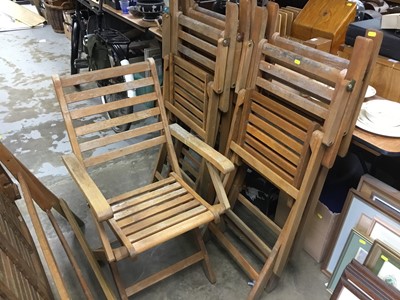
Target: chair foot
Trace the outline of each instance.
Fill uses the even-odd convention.
[[[280,278],[279,276],[273,273],[268,281],[268,282],[265,288],[265,291],[268,293],[272,292],[277,286],[279,282]]]
[[[120,296],[121,300],[128,300],[128,296],[127,296],[125,288],[123,285],[122,280],[120,276],[116,262],[110,262],[109,264],[113,277],[115,283]]]
[[[209,281],[213,284],[216,283],[216,277],[214,272],[212,268],[208,253],[206,248],[199,228],[197,228],[193,230],[193,232],[195,236],[195,240],[203,255],[203,259],[202,264],[204,272]]]

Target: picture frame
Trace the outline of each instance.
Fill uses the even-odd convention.
[[[391,210],[395,213],[400,213],[400,209],[399,205],[400,201],[400,191],[374,177],[369,174],[364,174],[360,179],[357,190],[364,194],[379,206]]]
[[[398,292],[393,286],[389,286],[380,279],[369,269],[355,260],[352,260],[346,267],[330,299],[357,299],[365,300],[369,299],[390,300],[399,299],[400,294]]]
[[[340,278],[340,280],[338,283],[334,293],[332,295],[330,299],[339,300],[358,300],[360,299],[365,300],[369,299],[361,292],[350,282],[343,278]]]
[[[383,281],[388,284],[396,288],[400,292],[400,253],[390,247],[386,244],[380,240],[376,239],[373,244],[364,263],[364,265]]]
[[[400,199],[390,198],[390,201],[380,196],[384,201],[377,201],[372,199],[372,194],[368,196],[354,189],[350,189],[348,194],[338,222],[338,226],[333,234],[332,238],[328,247],[328,253],[322,265],[322,270],[326,275],[331,276],[335,268],[350,232],[357,224],[363,214],[370,218],[378,218],[396,230],[400,230]],[[384,204],[390,202],[389,206]],[[399,212],[396,211],[399,207]]]
[[[378,239],[382,242],[391,247],[395,250],[399,252],[400,252],[400,230],[396,230],[384,222],[378,219],[374,218],[374,219],[367,233],[371,238],[373,240]]]
[[[372,246],[373,242],[366,236],[362,234],[358,231],[352,228],[345,245],[330,279],[328,283],[327,288],[328,292],[333,293],[334,290],[339,281],[342,274],[347,265],[354,259],[363,264]]]

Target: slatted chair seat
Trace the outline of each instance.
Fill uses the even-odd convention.
[[[201,260],[210,282],[215,282],[215,276],[210,266],[208,255],[199,228],[213,221],[219,221],[220,215],[230,206],[219,175],[232,171],[234,167],[229,160],[176,124],[169,127],[153,58],[145,62],[69,76],[53,76],[54,87],[58,98],[73,152],[63,156],[64,162],[71,175],[85,196],[93,214],[103,248],[95,253],[106,259],[110,265],[120,296],[124,299],[157,282]],[[193,232],[199,251],[159,272],[129,286],[125,287],[119,274],[117,262],[128,257],[135,257],[142,253],[189,231]],[[202,198],[183,180],[174,148],[171,134],[182,143],[207,160],[206,166],[209,171],[212,183],[216,190],[217,200],[212,206]],[[127,186],[123,191],[112,184],[99,187],[92,176],[92,172],[106,173],[113,164],[135,165],[138,158],[149,159],[145,174],[152,174],[153,182],[142,185],[130,182],[129,176],[120,173],[120,178],[126,178]],[[165,150],[172,171],[162,179],[156,176],[156,162]],[[123,124],[131,124],[130,129],[123,131],[112,129]],[[146,94],[136,95],[137,88],[146,87]],[[129,79],[133,75],[139,73],[146,76],[136,80]],[[111,228],[114,238],[108,236],[104,226]],[[80,85],[82,89],[74,90],[75,85]],[[109,113],[120,109],[117,114]],[[123,109],[133,106],[129,111]],[[116,238],[119,243],[111,242]]]

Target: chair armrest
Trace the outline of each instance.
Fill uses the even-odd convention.
[[[87,199],[90,205],[93,210],[98,221],[101,222],[109,219],[113,216],[113,212],[109,204],[95,183],[89,175],[83,165],[77,157],[72,153],[62,157],[65,165],[70,173],[72,177],[83,193]]]
[[[226,174],[234,170],[234,164],[228,159],[223,155],[204,142],[199,139],[187,131],[179,125],[175,123],[168,126],[170,127],[171,135],[195,151],[209,162],[220,171],[224,174]]]

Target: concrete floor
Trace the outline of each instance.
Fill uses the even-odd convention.
[[[85,223],[85,236],[92,247],[100,246],[88,209],[80,192],[69,176],[61,160],[61,155],[71,151],[56,98],[54,94],[51,79],[52,73],[64,74],[69,72],[69,40],[62,34],[54,33],[49,25],[41,28],[0,33],[2,43],[0,50],[0,140],[12,152],[54,193],[68,202],[71,208]],[[221,248],[211,239],[207,244],[218,282],[213,285],[209,283],[203,273],[200,265],[193,266],[136,295],[136,299],[245,299],[250,290],[247,277]],[[288,264],[277,288],[268,295],[265,291],[261,299],[328,299],[329,295],[325,288],[326,278],[320,271],[319,266],[307,253],[302,252],[297,260]],[[150,251],[136,261],[124,265],[124,276],[136,279],[142,276],[155,267],[165,264],[181,254],[188,255],[191,249],[186,236],[176,241]],[[73,299],[83,299],[81,292],[53,231],[46,225],[46,230],[71,294]],[[59,218],[63,231],[73,248],[92,287],[97,299],[103,298],[98,285],[87,265],[68,225],[63,219]],[[123,170],[132,171],[132,165],[122,165],[110,166],[113,177],[99,177],[99,182],[119,182]],[[139,175],[124,175],[124,181],[137,184],[138,180],[149,180],[144,173]],[[108,268],[103,266],[104,274],[114,288]],[[149,160],[139,158],[138,161],[145,170]],[[166,254],[167,250],[171,250],[172,254]]]

